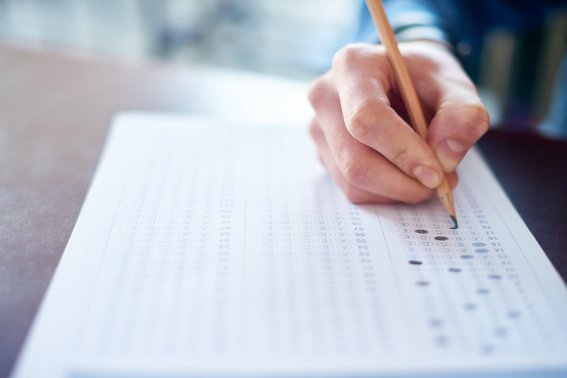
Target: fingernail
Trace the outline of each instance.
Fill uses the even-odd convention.
[[[440,183],[440,176],[436,171],[429,167],[421,165],[416,167],[413,171],[413,175],[425,186],[431,189],[437,188]]]
[[[450,172],[454,171],[463,154],[466,149],[464,145],[454,140],[450,139],[446,139],[445,141],[440,143],[438,147],[435,151],[441,165],[446,172]]]

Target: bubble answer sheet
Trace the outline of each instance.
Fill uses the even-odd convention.
[[[96,174],[71,237],[29,335],[14,372],[14,377],[328,377],[472,377],[476,376],[567,377],[567,288],[476,151],[472,150],[459,167],[460,183],[454,193],[461,228],[451,230],[451,221],[437,199],[418,205],[356,205],[349,203],[319,163],[306,130],[299,127],[255,126],[181,116],[135,113],[116,117]]]

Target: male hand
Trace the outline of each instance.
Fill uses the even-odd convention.
[[[382,46],[358,44],[345,47],[335,55],[331,70],[315,81],[310,88],[309,98],[316,115],[309,126],[311,135],[316,144],[320,159],[349,200],[355,203],[421,202],[432,196],[445,172],[452,188],[458,183],[455,169],[468,150],[489,128],[488,114],[479,97],[475,87],[456,60],[446,48],[436,42],[416,41],[399,45],[429,123],[428,138],[425,142],[410,126],[391,65]]]

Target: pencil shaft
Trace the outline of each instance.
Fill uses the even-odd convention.
[[[393,31],[387,17],[381,0],[366,0],[367,5],[381,38],[382,42],[386,49],[386,54],[391,63],[398,86],[407,112],[414,130],[425,140],[427,140],[427,124],[425,116],[410,75],[404,60],[402,56]],[[441,202],[452,217],[456,220],[456,212],[452,192],[445,176],[436,191]]]

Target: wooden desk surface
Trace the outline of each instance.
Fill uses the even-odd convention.
[[[305,85],[244,74],[231,74],[202,70],[185,70],[157,65],[128,63],[55,51],[46,51],[23,48],[0,42],[0,231],[0,376],[8,376],[72,230],[96,165],[109,124],[115,112],[129,110],[195,112],[262,121],[275,119],[283,123],[307,122],[310,112],[305,99]],[[520,213],[564,279],[567,277],[567,144],[491,132],[481,143],[482,149]]]

